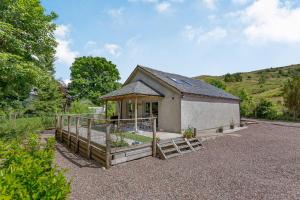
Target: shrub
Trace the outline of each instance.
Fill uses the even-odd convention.
[[[234,129],[234,125],[235,127],[234,122],[232,119],[230,122],[230,129]]]
[[[191,127],[189,127],[184,131],[183,136],[183,137],[189,139],[193,137],[193,128]]]
[[[73,102],[72,101],[71,106],[69,110],[70,113],[78,114],[89,113],[89,107],[93,106],[93,103],[91,101],[87,100],[77,100]]]
[[[58,170],[57,166],[53,165],[54,151],[54,144],[55,142],[53,138],[48,140],[47,144],[42,148],[37,134],[30,134],[26,143],[22,145],[16,140],[9,143],[0,142],[0,157],[5,159],[0,160],[0,199],[65,199],[70,191],[70,185],[64,177],[64,171]]]
[[[217,130],[217,133],[223,133],[223,127],[219,127]]]
[[[264,99],[262,99],[257,105],[255,109],[256,117],[259,118],[272,119],[276,119],[278,115],[276,110],[272,102],[268,101]]]

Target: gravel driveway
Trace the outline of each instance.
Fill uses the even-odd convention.
[[[279,126],[268,124],[254,124],[243,130],[206,142],[202,150],[165,161],[150,157],[130,162],[104,170],[94,163],[85,160],[70,153],[58,144],[57,149],[57,162],[61,167],[69,169],[68,176],[72,181],[72,190],[71,199],[223,199],[300,199],[300,128]]]

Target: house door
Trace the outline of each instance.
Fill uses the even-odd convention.
[[[158,120],[159,115],[158,110],[158,102],[145,102],[144,107],[144,116],[147,117],[156,117]],[[158,128],[158,121],[157,119],[157,123],[156,124]]]

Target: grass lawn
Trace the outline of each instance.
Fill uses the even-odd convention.
[[[140,142],[146,143],[147,142],[152,142],[152,138],[141,135],[136,134],[131,132],[125,132],[116,134],[116,135],[120,136],[118,135],[122,134],[123,137],[129,139],[134,140]]]

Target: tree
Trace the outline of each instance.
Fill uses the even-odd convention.
[[[224,82],[217,79],[212,79],[208,80],[208,83],[214,86],[223,90],[227,89],[226,88],[226,84]]]
[[[115,64],[110,61],[108,61],[104,58],[98,57],[90,57],[92,56],[86,57],[77,57],[71,67],[71,82],[69,88],[69,92],[71,96],[76,97],[76,99],[81,99],[86,98],[90,100],[95,104],[98,105],[100,104],[99,99],[100,96],[117,89],[120,85],[117,81],[120,80],[119,72]]]
[[[299,115],[300,111],[300,75],[299,77],[295,77],[292,79],[288,79],[283,88],[283,93],[284,101],[285,105],[293,115],[294,119],[296,119],[298,113]]]
[[[277,112],[274,107],[273,103],[267,100],[263,99],[261,99],[259,103],[257,105],[255,109],[256,115],[256,117],[260,118],[271,119],[275,119],[277,116]]]
[[[253,112],[255,105],[253,99],[245,89],[241,89],[243,90],[239,90],[236,95],[240,98],[240,107],[241,115],[244,116],[250,116],[254,113]]]
[[[54,72],[53,65],[55,52],[56,42],[53,34],[56,26],[52,21],[58,16],[52,12],[48,15],[47,15],[39,0],[1,0],[0,7],[0,52],[4,52],[20,56],[25,60],[33,62],[39,67],[44,70]]]
[[[51,74],[45,72],[35,65],[34,63],[26,61],[19,56],[9,54],[5,53],[0,53],[0,109],[6,110],[11,108],[19,110],[19,109],[23,109],[24,104],[28,98],[29,94],[34,91],[36,98],[28,103],[35,106],[29,106],[33,110],[48,112],[53,112],[57,111],[60,106],[60,96],[58,91],[58,87],[54,79]]]

